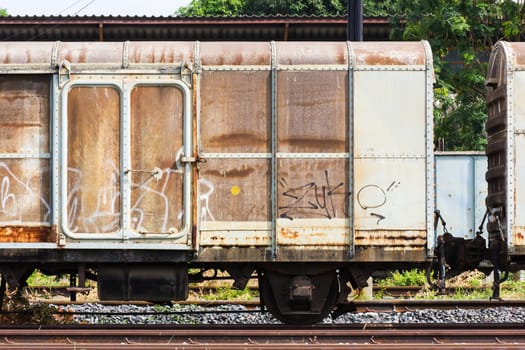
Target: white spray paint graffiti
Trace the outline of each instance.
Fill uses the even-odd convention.
[[[143,208],[140,206],[146,201],[148,196],[154,196],[154,199],[149,199],[163,204],[162,213],[158,213],[157,219],[160,219],[160,232],[175,232],[176,228],[169,227],[170,221],[169,213],[170,211],[170,200],[166,193],[170,181],[177,181],[181,176],[183,172],[168,168],[168,169],[161,170],[161,174],[155,176],[151,176],[144,182],[140,184],[132,184],[133,188],[140,190],[141,194],[136,200],[131,209],[132,227],[138,232],[148,232],[145,220],[146,220],[146,215]],[[177,218],[180,222],[183,218],[182,210]],[[160,190],[155,189],[159,181],[162,181],[162,185],[160,186]]]
[[[50,206],[43,194],[39,191],[33,190],[30,185],[32,177],[22,178],[14,173],[5,162],[0,162],[0,174],[1,178],[0,193],[0,222],[15,222],[19,223],[28,222],[40,222],[48,225],[50,217]],[[39,203],[37,206],[35,203]]]
[[[73,232],[103,232],[101,233],[113,232],[118,229],[120,220],[120,193],[115,185],[119,182],[119,171],[111,161],[107,161],[104,165],[103,173],[107,175],[105,184],[97,191],[95,209],[86,209],[90,206],[85,202],[87,198],[82,193],[83,174],[80,170],[69,168],[69,182],[70,180],[68,195],[68,223],[69,229]]]
[[[205,187],[207,188],[207,191],[203,193],[200,193],[199,198],[199,202],[201,209],[201,213],[200,218],[202,222],[207,220],[212,221],[216,221],[212,213],[209,208],[209,203],[210,197],[214,191],[214,185],[210,181],[203,179],[199,179],[200,188]]]
[[[115,231],[119,228],[121,214],[120,209],[121,193],[118,189],[119,175],[119,169],[111,162],[107,162],[103,173],[108,174],[102,187],[98,190],[95,208],[87,212],[82,202],[85,198],[82,193],[82,172],[78,169],[69,168],[69,177],[71,181],[68,196],[68,227],[73,232],[85,232],[106,233]],[[166,168],[157,175],[148,177],[143,183],[131,183],[132,191],[139,194],[130,205],[132,229],[136,232],[144,233],[153,232],[165,232],[176,233],[179,229],[173,226],[181,226],[180,222],[183,218],[183,213],[179,213],[176,219],[170,216],[171,207],[175,205],[168,195],[169,187],[177,186],[182,177],[182,171]],[[153,203],[157,206],[154,212],[148,207],[148,203]],[[182,184],[177,187],[182,189]],[[179,223],[174,223],[177,219]]]

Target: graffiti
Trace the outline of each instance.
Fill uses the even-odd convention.
[[[356,196],[356,200],[358,204],[363,210],[367,211],[370,209],[375,209],[383,207],[387,202],[387,194],[395,190],[401,183],[397,181],[392,181],[385,191],[381,186],[374,184],[369,184],[362,187],[358,191]],[[386,216],[375,212],[369,212],[370,216],[377,218],[377,224],[386,219]]]
[[[118,185],[120,181],[120,172],[113,162],[109,161],[104,164],[103,173],[106,175],[102,184],[96,188],[93,199],[91,186],[84,184],[85,176],[79,169],[69,168],[69,187],[67,203],[68,213],[68,227],[71,232],[83,232],[106,233],[115,232],[120,228],[121,214],[121,192]],[[181,177],[181,171],[168,168],[166,169],[154,168],[151,175],[139,183],[131,180],[132,199],[130,205],[130,213],[131,229],[140,233],[158,232],[163,233],[167,232],[174,233],[178,232],[177,227],[183,218],[182,207],[176,216],[172,212],[176,204],[170,195],[174,187],[182,190]]]
[[[199,180],[201,187],[207,187],[207,191],[199,194],[199,199],[201,210],[200,220],[204,221],[208,220],[215,221],[215,219],[209,208],[209,203],[210,197],[214,191],[214,184],[209,181],[203,179]]]
[[[142,184],[136,184],[132,183],[132,188],[140,194],[131,206],[131,217],[133,229],[138,232],[148,232],[148,226],[152,232],[152,225],[159,232],[175,232],[177,231],[170,223],[170,199],[167,194],[169,184],[177,180],[172,180],[178,172],[172,169],[163,169],[155,168],[151,175]],[[150,217],[148,223],[148,216],[146,212],[150,210],[149,203],[156,202],[155,209],[156,207],[154,221]],[[178,220],[183,219],[179,215]]]
[[[3,222],[29,222],[48,223],[51,211],[49,203],[44,196],[43,191],[35,191],[31,186],[32,182],[40,183],[42,179],[31,177],[23,178],[19,175],[15,174],[5,162],[0,162],[0,175],[1,179],[0,190],[0,220]]]
[[[383,206],[386,202],[386,194],[384,190],[380,187],[376,185],[370,184],[372,185],[366,185],[361,188],[357,193],[357,201],[360,207],[365,210],[371,208],[377,208]]]
[[[352,192],[345,191],[346,187],[344,181],[333,185],[330,181],[328,172],[325,169],[323,183],[311,182],[294,187],[289,187],[287,179],[283,178],[279,179],[279,186],[284,189],[281,194],[287,203],[278,208],[281,212],[280,217],[292,220],[298,217],[309,217],[316,216],[330,219],[343,216],[348,218],[348,203]],[[359,188],[356,195],[356,201],[358,206],[367,212],[372,217],[377,218],[377,224],[388,218],[384,215],[376,211],[387,204],[388,194],[395,190],[401,183],[397,181],[392,181],[386,189],[376,184],[368,184]],[[372,213],[370,209],[376,210]]]
[[[330,219],[338,216],[338,209],[342,211],[343,215],[347,216],[348,199],[350,196],[350,192],[346,192],[344,181],[332,186],[330,182],[328,171],[325,169],[323,182],[320,184],[313,182],[287,189],[287,180],[282,177],[279,181],[280,186],[285,188],[281,195],[290,202],[285,205],[278,207],[282,212],[279,217],[292,220],[296,216],[307,213],[310,215],[315,215]]]
[[[119,170],[112,161],[106,161],[101,173],[106,174],[104,178],[105,182],[94,191],[86,180],[82,171],[78,169],[69,168],[68,181],[68,226],[71,232],[90,232],[103,233],[114,232],[118,230],[120,221],[120,192],[116,185],[119,181]]]

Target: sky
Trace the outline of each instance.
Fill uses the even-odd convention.
[[[108,16],[171,16],[180,6],[187,6],[192,0],[0,0],[0,8],[5,8],[9,15],[17,16],[50,15],[75,16],[103,15]]]

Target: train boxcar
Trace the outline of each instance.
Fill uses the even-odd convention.
[[[242,288],[254,274],[258,275],[262,303],[283,322],[306,323],[322,320],[354,288],[363,288],[369,275],[383,268],[424,265],[434,256],[434,170],[432,118],[433,69],[429,44],[425,42],[126,42],[119,43],[13,42],[0,44],[0,178],[0,271],[11,286],[21,285],[36,267],[48,273],[69,273],[79,276],[80,286],[87,277],[97,279],[100,299],[165,301],[186,299],[189,281],[198,280],[205,269],[225,269],[235,279],[235,286]]]
[[[525,264],[525,218],[523,214],[525,206],[525,100],[523,87],[525,83],[525,46],[521,43],[513,43],[501,41],[494,46],[489,62],[486,83],[488,92],[487,96],[488,116],[486,127],[488,136],[488,143],[486,151],[488,159],[488,168],[486,176],[488,184],[488,195],[486,201],[489,217],[489,249],[492,254],[493,263],[497,268],[514,270]]]

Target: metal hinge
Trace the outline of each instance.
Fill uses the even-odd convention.
[[[59,64],[58,74],[59,88],[63,88],[66,83],[70,80],[71,70],[71,64],[68,60],[64,60]]]
[[[196,157],[191,157],[183,156],[180,158],[180,162],[183,163],[196,163],[198,161]]]

